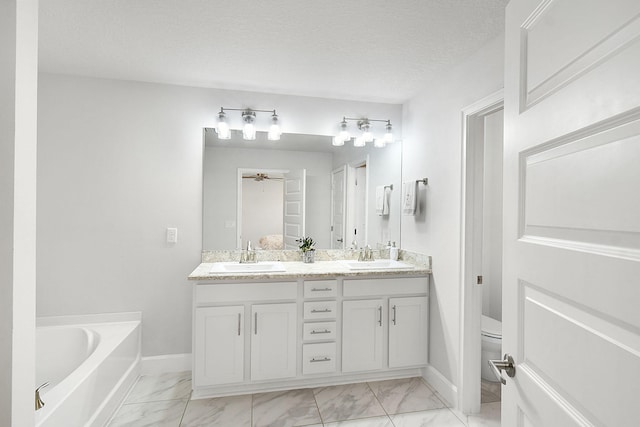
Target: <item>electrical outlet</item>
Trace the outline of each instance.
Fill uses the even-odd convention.
[[[177,235],[178,231],[177,228],[167,228],[166,231],[166,242],[169,243],[177,243]]]

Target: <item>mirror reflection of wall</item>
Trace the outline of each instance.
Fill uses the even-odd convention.
[[[332,201],[332,181],[340,177],[333,172],[340,169],[354,171],[357,166],[367,162],[367,190],[363,197],[365,217],[358,234],[358,245],[370,244],[374,248],[376,244],[394,240],[400,245],[401,142],[391,144],[384,148],[355,148],[351,146],[333,147],[330,136],[290,134],[283,134],[280,142],[268,141],[260,131],[255,141],[244,141],[237,131],[232,131],[232,139],[220,141],[212,129],[205,129],[204,135],[203,194],[203,250],[227,250],[240,248],[246,244],[246,237],[238,242],[237,229],[244,210],[237,212],[238,188],[238,173],[239,169],[254,170],[274,169],[285,170],[306,169],[305,235],[314,238],[318,249],[336,248],[343,244],[347,248],[351,247],[352,237],[347,233],[342,237],[332,229],[335,218],[336,197]],[[381,216],[375,214],[375,186],[393,184],[395,189],[391,195],[391,211],[389,215]],[[352,215],[353,204],[344,207],[347,215]],[[258,246],[255,239],[260,237],[250,237],[254,245]],[[331,242],[341,238],[344,242]],[[341,227],[337,221],[334,226]],[[340,179],[350,179],[344,176]]]
[[[242,188],[241,239],[241,246],[246,247],[246,241],[251,241],[255,247],[264,249],[277,250],[283,249],[283,227],[284,179],[282,173],[251,171],[242,173]]]

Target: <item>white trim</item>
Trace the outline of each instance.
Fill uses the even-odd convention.
[[[120,312],[118,313],[101,313],[97,314],[75,315],[49,316],[36,317],[36,326],[40,327],[47,326],[74,325],[98,323],[120,322],[137,321],[142,321],[142,312]]]
[[[433,387],[438,394],[453,408],[458,407],[458,395],[459,395],[457,387],[447,379],[443,374],[430,365],[423,369],[423,377],[429,385]]]
[[[192,371],[192,354],[188,353],[182,354],[172,354],[144,357],[142,358],[141,375],[158,375],[164,373],[175,372]]]
[[[467,184],[473,170],[475,153],[472,145],[474,141],[472,122],[477,119],[503,109],[504,99],[504,93],[502,89],[470,105],[462,110],[461,202],[460,265],[460,362],[458,368],[457,408],[464,414],[479,413],[480,409],[481,355],[481,332],[482,296],[481,288],[475,285],[473,280],[474,246],[474,209],[473,202],[475,194],[472,187]]]

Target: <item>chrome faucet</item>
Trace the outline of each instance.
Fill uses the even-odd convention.
[[[255,250],[252,247],[250,239],[248,242],[247,240],[247,246],[245,251],[242,251],[239,263],[255,263],[257,262]]]
[[[367,245],[366,247],[361,249],[359,254],[358,261],[374,261],[373,251],[370,246],[371,245]]]
[[[36,411],[42,408],[45,404],[41,399],[40,396],[40,390],[45,387],[49,385],[49,384],[50,383],[46,382],[36,388],[35,393],[35,409]]]

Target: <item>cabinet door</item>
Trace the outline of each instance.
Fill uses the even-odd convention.
[[[297,303],[287,303],[285,304],[274,304],[252,305],[252,314],[251,355],[251,380],[262,380],[292,377],[296,375],[296,355]]]
[[[342,365],[342,372],[370,371],[382,368],[383,344],[383,299],[367,300],[343,301],[343,307]]]
[[[389,298],[389,368],[423,365],[427,363],[427,353],[428,309],[426,297],[408,297],[404,298]]]
[[[195,386],[204,386],[240,382],[244,381],[244,306],[229,306],[227,307],[209,307],[197,308],[195,312],[194,373],[194,380]]]

